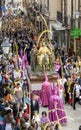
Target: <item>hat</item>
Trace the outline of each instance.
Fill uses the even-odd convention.
[[[46,72],[44,71],[45,82],[46,81],[48,81],[48,78]]]

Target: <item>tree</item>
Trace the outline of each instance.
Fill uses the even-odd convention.
[[[80,29],[75,27],[74,29],[73,27],[73,31],[72,29],[70,34],[74,39],[75,37],[75,39],[80,37],[81,35],[81,30]]]
[[[74,39],[74,51],[76,54],[76,39],[80,37],[81,37],[81,30],[79,28],[75,27],[75,29],[74,27],[72,31],[71,29],[70,37],[71,35]]]

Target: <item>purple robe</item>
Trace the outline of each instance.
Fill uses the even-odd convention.
[[[49,113],[49,117],[50,121],[54,121],[53,122],[58,120],[59,119],[62,119],[59,121],[61,122],[59,123],[65,124],[63,123],[67,123],[66,114],[64,110],[63,102],[62,101],[58,95],[58,88],[59,87],[55,86],[54,93],[55,94],[51,96],[49,102],[49,110],[53,110],[50,112]],[[55,108],[59,109],[63,109],[61,110],[55,110]],[[64,117],[66,118],[63,119],[60,118],[63,118]],[[62,110],[63,110],[63,111],[62,112]]]
[[[22,59],[23,55],[23,50],[24,49],[20,48],[20,56]]]
[[[42,102],[42,106],[49,106],[49,101],[50,97],[52,94],[52,86],[50,82],[48,82],[48,79],[46,75],[45,76],[45,82],[43,82],[42,87],[42,97],[41,98]]]
[[[28,65],[28,63],[26,55],[24,54],[22,57],[22,63],[23,69],[27,69],[26,68]]]

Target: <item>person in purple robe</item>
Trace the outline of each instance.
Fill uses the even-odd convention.
[[[28,67],[28,63],[27,58],[25,53],[22,57],[22,63],[23,69],[26,69],[27,65]]]
[[[24,49],[20,48],[20,56],[22,59],[23,55],[23,50]]]
[[[20,48],[20,56],[22,60],[22,68],[25,69],[26,69],[27,65],[28,66],[27,53],[26,51],[25,53],[26,48],[25,47],[24,52],[22,48]]]
[[[41,98],[42,102],[42,106],[49,106],[49,101],[50,97],[52,94],[52,86],[50,82],[48,82],[48,78],[45,72],[45,80],[42,85],[42,93]]]
[[[58,121],[62,124],[63,124],[67,123],[66,114],[64,108],[63,103],[59,96],[58,95],[58,90],[59,92],[58,87],[56,83],[54,86],[54,93],[52,94],[55,94],[51,96],[49,100],[49,119],[52,123],[53,120],[53,122]]]

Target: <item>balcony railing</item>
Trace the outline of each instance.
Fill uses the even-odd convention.
[[[62,24],[63,20],[63,16],[61,12],[59,11],[57,11],[57,21],[61,22]]]
[[[40,7],[40,11],[43,15],[44,14],[49,17],[50,12],[49,12],[48,8],[45,4],[43,5],[39,5]]]

